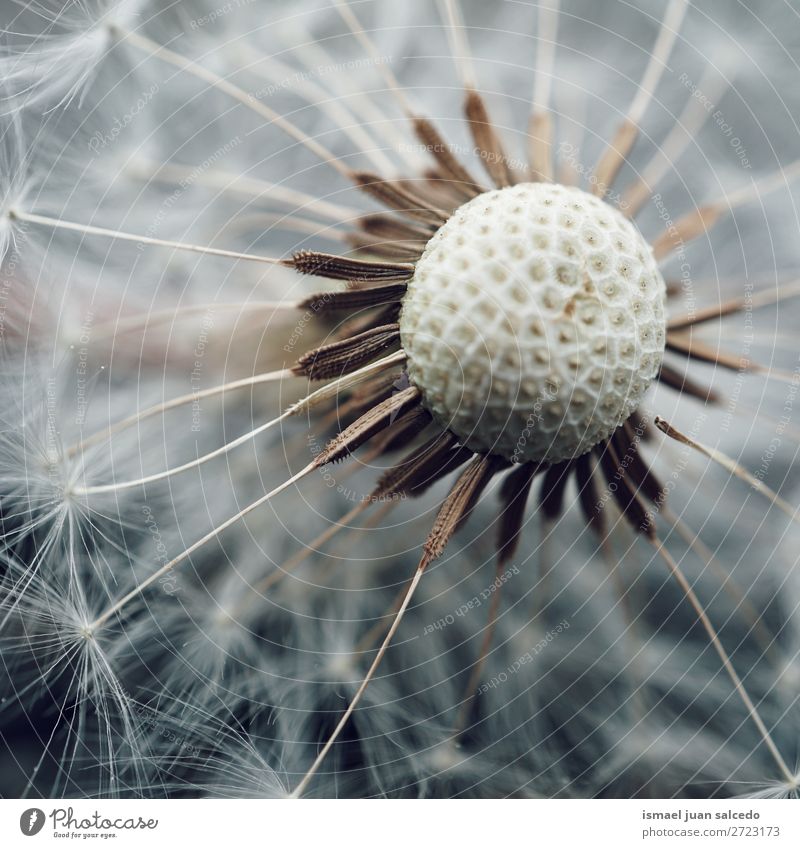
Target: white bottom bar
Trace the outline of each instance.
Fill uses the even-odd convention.
[[[305,800],[285,801],[183,800],[167,801],[74,801],[0,800],[0,846],[29,846],[38,844],[96,843],[157,846],[210,845],[232,848],[256,843],[263,846],[316,845],[392,848],[396,846],[451,844],[492,848],[575,847],[653,845],[727,846],[800,846],[800,805],[776,800],[672,801],[604,800],[390,801]]]

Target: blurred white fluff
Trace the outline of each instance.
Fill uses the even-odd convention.
[[[71,0],[67,3],[45,0],[28,6],[20,6],[15,17],[8,21],[6,54],[0,58],[0,73],[5,83],[5,111],[16,108],[21,101],[26,108],[49,109],[70,105],[74,99],[82,106],[83,95],[99,74],[114,43],[113,27],[126,27],[138,24],[140,11],[146,4],[140,0]],[[32,25],[35,29],[28,31],[24,27]]]
[[[312,284],[282,271],[34,226],[9,220],[11,209],[163,239],[273,254],[337,238],[331,214],[246,183],[247,178],[298,189],[355,214],[368,206],[303,148],[206,83],[119,42],[115,31],[141,31],[253,92],[268,86],[267,101],[341,156],[372,166],[386,159],[402,175],[420,155],[400,146],[408,131],[379,74],[328,2],[249,4],[223,14],[213,0],[180,4],[179,12],[144,1],[113,3],[72,0],[11,21],[3,57],[0,242],[4,263],[0,453],[3,564],[0,643],[8,684],[0,715],[28,753],[30,780],[6,762],[4,794],[284,797],[302,776],[356,688],[376,646],[363,637],[387,616],[410,570],[439,495],[399,505],[382,526],[340,538],[289,575],[280,572],[289,557],[370,490],[371,469],[347,479],[342,493],[313,479],[225,534],[95,633],[91,622],[155,571],[164,550],[173,556],[284,478],[298,450],[307,451],[302,424],[251,443],[211,466],[145,488],[82,499],[69,496],[73,486],[134,478],[193,459],[267,420],[295,389],[249,392],[204,404],[198,431],[188,408],[154,418],[82,455],[69,448],[136,410],[192,390],[200,340],[203,388],[284,365],[294,321],[241,311],[190,312],[187,307],[295,297]],[[484,632],[486,606],[456,614],[494,580],[491,542],[494,502],[490,496],[425,582],[382,669],[312,789],[319,796],[486,797],[794,794],[776,772],[691,612],[646,548],[631,547],[620,570],[626,598],[569,509],[546,544],[533,508],[482,678],[501,681],[477,697],[462,745],[448,742]],[[695,457],[674,507],[716,553],[732,583],[723,591],[719,574],[694,552],[682,561],[789,764],[799,761],[796,534],[789,521],[764,509],[752,493]],[[759,30],[717,8],[718,21],[690,13],[676,65],[698,80],[708,59],[740,70],[722,105],[748,135],[752,174],[711,127],[663,181],[667,207],[680,210],[748,182],[793,157],[800,92],[773,48],[783,16]],[[636,91],[662,4],[564,2],[554,92],[557,110],[579,107],[580,160],[591,165]],[[733,291],[746,276],[768,285],[796,268],[796,192],[788,187],[741,211],[707,243],[690,248],[701,305]],[[468,144],[457,110],[457,77],[431,3],[378,0],[357,10],[416,103],[459,143]],[[463,2],[479,78],[497,117],[521,151],[536,46],[533,4]],[[674,80],[663,84],[646,120],[647,133],[622,178],[634,176],[657,148],[690,92]],[[787,437],[765,477],[790,498],[797,443]],[[765,444],[739,411],[728,439],[756,468]],[[783,401],[785,387],[758,387],[742,394],[748,402]],[[518,661],[564,619],[571,625],[524,666]],[[789,309],[764,320],[775,333],[793,329]],[[167,321],[130,327],[135,317],[173,310]],[[791,369],[791,352],[774,344],[766,351]],[[293,216],[311,220],[301,235],[283,225]],[[650,234],[661,225],[651,212],[642,224]],[[704,434],[719,431],[719,417],[709,416]],[[617,554],[632,544],[621,529]]]

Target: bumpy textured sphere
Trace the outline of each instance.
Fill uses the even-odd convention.
[[[581,189],[542,183],[527,183],[482,194],[459,208],[431,239],[416,268],[403,303],[400,324],[410,380],[421,390],[424,402],[435,418],[475,451],[496,453],[515,462],[547,460],[553,462],[581,455],[614,431],[637,407],[660,368],[665,342],[665,285],[650,248],[634,225],[617,210]]]

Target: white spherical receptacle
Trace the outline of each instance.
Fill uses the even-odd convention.
[[[408,357],[408,373],[434,417],[473,450],[500,455],[514,462],[556,462],[580,456],[609,435],[634,412],[661,367],[666,335],[665,284],[649,245],[630,220],[602,200],[579,189],[546,183],[526,183],[484,193],[459,208],[431,239],[417,265],[403,302],[400,323],[402,343]]]

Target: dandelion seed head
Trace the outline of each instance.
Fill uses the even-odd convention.
[[[31,347],[64,364],[54,399],[31,382],[4,393],[0,447],[3,572],[0,641],[14,708],[55,734],[51,754],[64,773],[42,791],[100,794],[286,797],[306,773],[353,698],[393,618],[435,506],[464,464],[424,549],[437,553],[376,673],[308,791],[323,796],[548,796],[796,793],[796,780],[776,767],[690,607],[640,538],[643,503],[700,596],[780,751],[796,771],[797,631],[786,622],[798,591],[782,582],[791,549],[764,578],[764,546],[749,535],[763,512],[684,446],[614,429],[641,399],[660,364],[659,387],[646,401],[686,432],[704,415],[703,437],[727,413],[726,436],[743,462],[741,409],[725,409],[728,389],[753,379],[752,469],[788,395],[784,383],[765,391],[759,376],[733,371],[727,384],[686,358],[685,381],[677,332],[667,354],[605,324],[614,304],[635,331],[642,290],[656,334],[664,331],[662,278],[633,279],[652,254],[631,222],[624,225],[626,266],[606,230],[567,203],[558,222],[535,221],[536,203],[504,204],[503,197],[556,191],[558,185],[510,182],[538,178],[598,190],[586,177],[607,145],[622,178],[604,200],[562,185],[562,196],[616,217],[615,198],[642,197],[636,227],[663,246],[665,219],[750,181],[719,129],[686,120],[684,69],[757,156],[780,154],[779,133],[756,145],[737,105],[686,59],[697,31],[710,66],[718,63],[716,27],[690,7],[673,55],[646,56],[659,24],[650,4],[578,4],[559,16],[553,5],[462,3],[467,29],[456,65],[471,65],[470,146],[459,144],[452,85],[437,87],[442,33],[416,4],[352,3],[352,11],[369,29],[350,39],[333,5],[252,19],[253,10],[203,1],[164,8],[142,2],[42,1],[39,35],[15,36],[0,61],[3,105],[43,128],[23,144],[14,126],[4,135],[0,246],[15,264],[2,340],[25,351],[7,367],[31,375]],[[231,387],[231,380],[305,360],[311,379],[401,346],[436,421],[422,404],[410,413],[374,410],[410,387],[403,359],[368,383],[346,387],[242,449],[231,445],[296,399],[294,385]],[[670,305],[679,314],[717,300],[697,269],[711,267],[719,284],[762,275],[766,253],[749,222],[768,213],[777,248],[792,247],[792,216],[770,200],[723,228],[710,264],[688,243],[691,279]],[[257,513],[244,513],[332,434],[348,448]],[[637,89],[650,98],[635,147],[625,153],[611,136]],[[314,305],[363,297],[357,314],[248,308],[312,291]],[[176,244],[287,256],[282,268],[202,256]],[[767,351],[772,367],[793,368],[792,345],[773,345],[759,312],[753,357]],[[398,486],[352,519],[349,506],[374,488],[377,464]],[[476,209],[494,203],[488,232],[466,233],[461,205],[473,195]],[[776,488],[794,449],[787,426],[764,474]],[[584,321],[586,277],[619,287],[602,293],[599,324]],[[341,186],[369,162],[376,212]],[[518,138],[519,90],[529,91],[535,58],[534,129]],[[723,547],[716,573],[675,531]],[[734,312],[721,319],[723,342],[740,354],[742,333]],[[526,165],[505,172],[503,150],[520,157],[520,142],[536,142]],[[786,98],[797,99],[777,62],[761,62]],[[660,256],[673,295],[684,259]],[[515,567],[501,593],[493,572],[494,556]],[[387,85],[418,113],[411,125],[389,100]],[[330,236],[337,254],[298,255]],[[676,503],[700,530],[682,528],[667,507]],[[541,337],[514,323],[535,310]],[[715,414],[703,390],[706,376],[723,403]],[[591,453],[591,426],[614,421]],[[327,267],[340,290],[309,279]],[[452,730],[478,687],[461,737]],[[665,507],[658,487],[666,480],[678,490]],[[594,252],[606,254],[608,275],[590,263]],[[754,247],[742,256],[735,246],[746,232]],[[666,68],[656,87],[644,64]],[[208,389],[196,405],[169,403]],[[397,510],[380,525],[372,516],[388,505]],[[605,379],[618,404],[604,410]],[[496,454],[523,463],[509,470]],[[779,489],[793,503],[790,478]],[[362,36],[376,41],[371,60]]]
[[[606,203],[580,189],[539,183],[528,183],[484,193],[457,209],[427,244],[404,299],[400,325],[411,381],[421,389],[426,404],[436,418],[474,450],[496,453],[515,462],[569,459],[583,454],[619,427],[636,409],[660,368],[665,342],[665,284],[648,244],[629,220]]]

